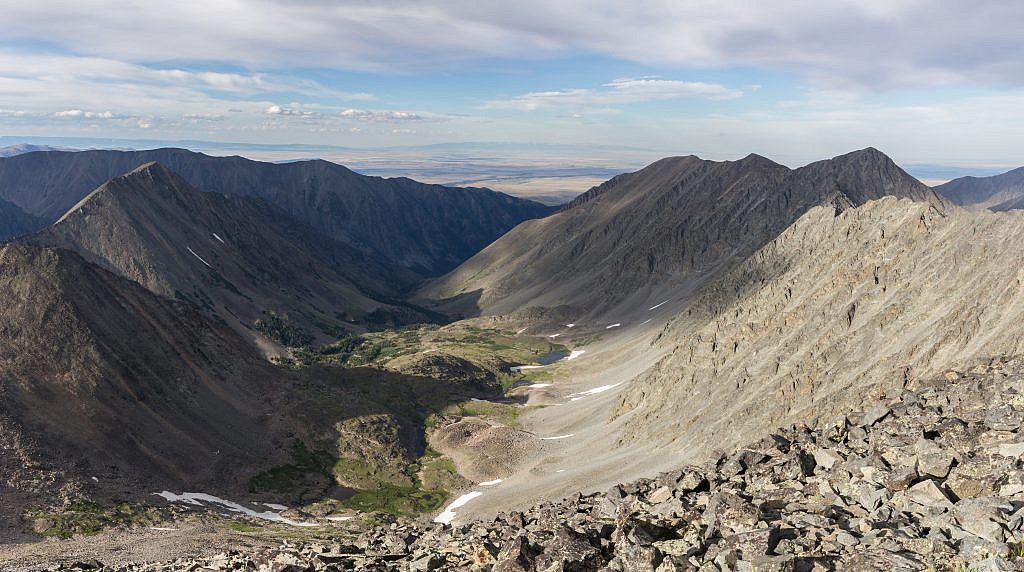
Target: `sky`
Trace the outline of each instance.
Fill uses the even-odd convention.
[[[276,145],[305,144],[368,148],[476,141],[586,145],[618,145],[717,159],[737,158],[754,151],[791,165],[874,145],[902,162],[974,166],[1024,165],[1024,43],[1020,39],[1024,2],[941,0],[588,0],[449,1],[213,0],[194,1],[0,0],[0,135],[87,137],[162,140],[195,139]]]

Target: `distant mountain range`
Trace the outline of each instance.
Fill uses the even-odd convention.
[[[339,165],[319,160],[276,164],[253,161],[238,157],[213,157],[179,149],[160,149],[149,151],[34,152],[0,159],[0,198],[49,223],[55,221],[98,186],[145,163],[157,161],[202,191],[262,198],[329,237],[344,242],[380,259],[425,275],[434,275],[447,271],[525,219],[547,215],[553,208],[486,189],[454,188],[419,183],[409,179],[385,179],[360,175]]]
[[[987,208],[995,211],[1016,209],[1024,207],[1024,166],[998,175],[987,177],[961,177],[935,187],[938,192],[956,204],[963,206],[977,208]]]

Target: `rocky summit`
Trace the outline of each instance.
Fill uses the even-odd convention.
[[[800,424],[782,428],[755,442],[694,465],[589,494],[580,494],[520,511],[499,514],[494,520],[451,526],[381,516],[380,526],[328,542],[286,541],[276,547],[226,552],[206,558],[108,567],[98,561],[75,562],[51,569],[112,571],[239,570],[286,572],[343,570],[618,571],[740,571],[913,570],[997,572],[1024,569],[1024,433],[1024,359],[986,363],[965,372],[950,371],[938,379],[908,385],[898,397],[811,427]]]

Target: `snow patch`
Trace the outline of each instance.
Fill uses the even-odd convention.
[[[216,233],[212,233],[212,236],[217,240],[223,244],[226,244],[224,240]]]
[[[606,329],[610,329],[614,328],[622,326],[621,325],[621,323],[615,323],[606,327]]]
[[[499,478],[497,479],[496,479],[479,483],[479,486],[494,486],[500,484],[504,480]]]
[[[572,328],[576,325],[573,323],[569,323],[571,324],[565,324],[565,327],[570,328]]]
[[[279,512],[267,511],[259,512],[234,502],[225,500],[215,496],[203,493],[195,493],[185,492],[180,495],[167,491],[153,494],[162,497],[169,502],[181,502],[195,506],[202,507],[206,504],[219,505],[217,508],[265,520],[301,527],[317,527],[317,523],[299,522],[283,517]]]
[[[556,338],[562,335],[561,333],[557,333],[555,334],[553,334],[546,337],[550,338]]]
[[[651,311],[656,309],[662,306],[670,301],[671,300],[666,300],[649,308],[648,311]]]
[[[97,477],[93,476],[91,478],[93,481],[98,483],[99,481],[99,479]]]
[[[150,527],[150,530],[159,531],[176,531],[178,530],[174,528],[158,527]]]
[[[584,398],[590,396],[605,392],[614,388],[622,384],[622,382],[613,384],[601,386],[582,392],[570,395],[570,401],[576,401]]]
[[[565,472],[565,469],[560,469],[555,471],[556,473],[560,473]]]
[[[549,387],[553,384],[547,383],[536,383],[528,386],[526,387],[532,389],[536,389]]]
[[[572,437],[576,435],[574,434],[566,434],[562,435],[549,437],[541,437],[540,440],[559,440]]]
[[[648,319],[646,320],[639,325],[642,325],[646,324],[652,321],[652,319]]]
[[[213,268],[210,264],[197,254],[189,247],[187,247],[187,249],[191,254],[205,265],[208,267]]]
[[[351,520],[357,517],[354,516],[327,516],[326,519],[333,522],[342,522]]]
[[[566,357],[566,360],[569,361],[573,360],[579,357],[585,353],[585,350],[572,350],[569,356]]]
[[[529,327],[524,327],[516,332],[516,335],[519,335],[526,331],[528,328]]]
[[[449,524],[453,521],[456,515],[455,510],[456,509],[466,504],[470,501],[482,495],[484,493],[477,491],[472,491],[461,496],[450,504],[438,515],[432,520],[437,523]]]

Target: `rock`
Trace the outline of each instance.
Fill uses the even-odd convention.
[[[1019,458],[1024,455],[1024,441],[1019,443],[1008,443],[1000,444],[997,450],[1000,455],[1013,458]]]
[[[535,564],[538,570],[591,570],[596,569],[605,563],[600,549],[596,547],[584,536],[564,526],[559,528],[554,537],[544,548],[543,553],[536,558]]]
[[[948,498],[936,485],[932,480],[925,480],[911,487],[906,491],[908,499],[918,504],[926,507],[947,508],[952,509],[952,504]]]
[[[519,534],[508,542],[502,549],[497,558],[493,570],[495,572],[531,572],[535,570],[535,562],[536,552],[531,546],[524,534]]]
[[[1017,567],[1002,558],[995,556],[991,556],[980,561],[972,563],[970,568],[976,572],[1012,572],[1019,569]]]
[[[690,470],[685,472],[676,484],[676,490],[684,492],[698,491],[707,489],[708,483],[704,474],[696,470]]]
[[[647,501],[652,504],[657,504],[662,503],[672,498],[672,490],[666,486],[662,486],[648,496]]]
[[[831,469],[837,462],[841,462],[844,460],[834,451],[829,449],[819,448],[814,451],[813,455],[817,466],[824,470]]]
[[[861,424],[862,426],[867,427],[872,426],[886,417],[890,412],[890,408],[883,405],[875,405],[868,409],[864,414]]]
[[[1009,404],[1007,404],[989,408],[986,413],[984,420],[985,425],[992,430],[1001,431],[1018,431],[1024,419],[1024,411],[1019,411]]]
[[[428,572],[441,569],[441,568],[446,562],[444,558],[437,554],[425,554],[410,562],[409,567],[410,572]]]

